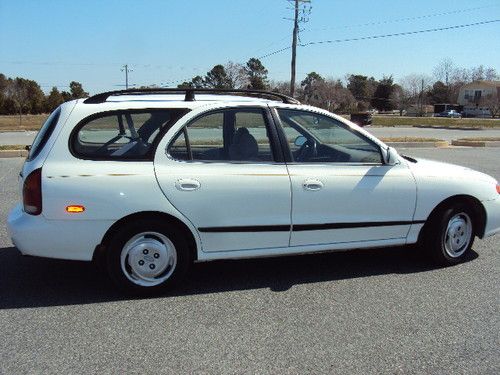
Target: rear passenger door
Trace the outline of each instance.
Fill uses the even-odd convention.
[[[266,108],[239,107],[212,111],[201,114],[183,126],[162,150],[159,146],[155,159],[155,169],[158,181],[166,197],[198,229],[204,252],[241,250],[255,250],[288,246],[290,233],[291,193],[290,181],[271,117]]]

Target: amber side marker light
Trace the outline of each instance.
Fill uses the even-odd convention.
[[[85,211],[85,207],[81,205],[71,205],[66,207],[66,212],[71,213],[80,213]]]
[[[500,194],[500,184],[497,184],[496,187],[497,193]]]

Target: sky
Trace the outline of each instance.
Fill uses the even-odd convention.
[[[215,65],[231,62],[245,63],[251,57],[259,57],[268,70],[270,80],[290,81],[290,49],[268,56],[268,54],[291,45],[293,9],[287,0],[68,0],[0,0],[0,72],[9,77],[22,77],[36,80],[47,93],[54,86],[66,91],[70,81],[79,81],[90,94],[124,88],[125,74],[121,69],[125,63],[132,70],[129,75],[129,84],[172,86],[198,75],[203,75]],[[434,67],[445,58],[451,58],[456,66],[468,68],[480,65],[490,66],[500,72],[500,22],[443,31],[373,39],[308,45],[297,49],[297,83],[313,70],[325,77],[342,79],[348,74],[364,74],[378,79],[391,74],[396,80],[413,73],[432,75]],[[312,0],[308,22],[301,24],[300,42],[304,44],[321,41],[340,40],[456,26],[500,19],[500,0],[350,0]]]

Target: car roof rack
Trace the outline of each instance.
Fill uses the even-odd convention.
[[[92,96],[84,100],[84,104],[97,104],[106,102],[107,99],[112,96],[137,95],[162,94],[185,94],[185,101],[195,101],[195,94],[234,94],[244,96],[255,97],[274,100],[278,99],[287,104],[301,104],[298,100],[283,94],[268,91],[256,90],[228,89],[195,88],[194,88],[143,88],[139,89],[118,90],[100,93]]]

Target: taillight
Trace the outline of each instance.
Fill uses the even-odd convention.
[[[34,215],[39,215],[42,211],[42,192],[41,181],[42,169],[40,168],[35,170],[27,176],[24,182],[23,187],[23,201],[24,211],[29,214]]]
[[[500,194],[500,186],[498,183],[496,186],[497,193]]]

